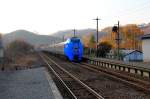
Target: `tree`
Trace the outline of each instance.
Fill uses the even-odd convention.
[[[91,48],[95,48],[95,44],[96,44],[94,35],[92,34],[90,35],[89,44],[90,49]]]
[[[84,47],[89,47],[88,42],[89,44],[89,40],[87,36],[86,35],[82,37],[82,42],[83,40]]]
[[[101,57],[106,57],[107,53],[109,53],[110,49],[111,51],[112,45],[110,43],[106,42],[101,42],[98,46],[98,56]]]
[[[7,46],[6,51],[8,58],[14,59],[12,60],[14,61],[18,58],[29,53],[33,48],[34,47],[30,44],[24,41],[18,40],[16,40],[12,42]]]
[[[145,33],[135,24],[130,24],[125,26],[124,26],[121,31],[122,31],[122,40],[125,41],[122,47],[124,48],[131,49],[136,49],[141,50],[142,45],[141,47],[142,43],[140,39],[140,35],[141,36]],[[129,46],[124,46],[124,45],[128,45]]]
[[[120,37],[121,39],[120,44],[120,48],[129,49],[134,49],[141,50],[142,48],[142,43],[140,39],[140,35],[141,36],[145,33],[135,24],[127,24],[129,25],[121,26],[120,29]],[[110,27],[106,28],[102,30],[105,31],[109,33],[109,35],[102,37],[100,41],[103,42],[109,42],[115,50],[115,48],[117,48],[116,40],[117,36],[117,33],[110,31]]]
[[[86,35],[82,37],[82,39],[84,46],[84,54],[90,55],[94,56],[92,55],[95,55],[95,51],[96,45],[95,38],[92,32],[90,35]]]

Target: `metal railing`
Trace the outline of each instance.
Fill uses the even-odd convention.
[[[133,64],[131,65],[132,64],[128,64],[121,62],[117,62],[109,60],[105,60],[97,58],[93,58],[83,57],[85,62],[88,62],[86,63],[101,67],[109,68],[121,71],[125,71],[126,72],[137,74],[143,77],[147,77],[150,78],[150,69],[142,67],[137,66]]]

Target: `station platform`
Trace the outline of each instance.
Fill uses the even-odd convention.
[[[46,71],[47,70],[43,67],[39,68],[25,70],[11,71],[1,71],[0,74],[0,99],[63,99],[56,86],[52,79]]]

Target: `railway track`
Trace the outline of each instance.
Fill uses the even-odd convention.
[[[149,92],[143,92],[143,90],[134,86],[126,81],[125,82],[121,80],[111,76],[105,73],[99,71],[90,67],[92,69],[88,69],[84,67],[88,67],[82,64],[72,63],[63,61],[55,57],[51,56],[49,56],[53,59],[63,68],[64,68],[72,74],[74,75],[83,82],[87,84],[87,85],[93,89],[98,93],[102,95],[105,99],[150,99],[150,95]]]
[[[79,64],[77,63],[73,63],[79,65],[85,68],[98,72],[100,71],[105,73],[105,74],[110,76],[123,82],[130,85],[135,87],[140,90],[142,90],[146,93],[149,93],[150,95],[150,82],[146,81],[144,81],[141,79],[139,79],[135,77],[128,75],[125,73],[118,71],[120,72],[109,69],[103,68],[98,68],[97,66],[86,64],[88,63],[83,63]]]
[[[40,55],[47,65],[49,70],[50,70],[50,73],[51,71],[56,78],[57,76],[57,84],[58,82],[60,83],[61,81],[61,84],[58,84],[60,89],[62,90],[60,91],[64,91],[62,93],[64,97],[64,98],[69,99],[105,99],[102,96],[88,86],[84,83],[81,81],[76,77],[63,68],[51,59],[45,55],[44,54],[40,54]],[[62,87],[63,85],[63,89]]]

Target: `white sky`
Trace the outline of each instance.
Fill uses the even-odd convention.
[[[20,29],[24,29],[35,32],[35,31],[39,33],[40,34],[50,34],[61,30],[72,29],[76,28],[77,29],[94,28],[96,27],[96,23],[93,19],[99,16],[101,19],[99,24],[100,24],[99,28],[101,29],[108,26],[111,26],[117,23],[119,19],[122,25],[132,23],[140,24],[145,22],[146,23],[150,22],[150,0],[0,0],[0,32],[3,33],[7,33]]]

